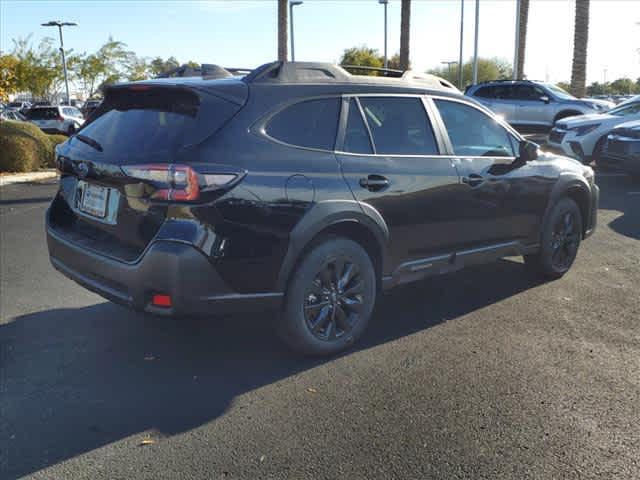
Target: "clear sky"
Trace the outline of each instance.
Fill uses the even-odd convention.
[[[252,67],[275,59],[277,51],[276,38],[276,0],[205,0],[201,1],[173,0],[65,0],[0,0],[0,50],[7,51],[12,49],[12,39],[33,34],[34,43],[44,36],[53,36],[57,31],[38,26],[43,22],[54,19],[78,22],[81,26],[65,30],[65,45],[76,52],[95,51],[111,35],[141,56],[175,56],[181,61],[193,60],[202,63],[216,63],[227,66]],[[296,60],[337,61],[345,48],[363,44],[383,50],[383,7],[375,0],[305,0],[303,5],[295,8]],[[640,78],[640,0],[592,0],[588,60],[588,82],[610,80],[623,76]],[[531,0],[525,70],[529,78],[554,81],[568,80],[570,75],[573,36],[574,0]],[[414,68],[421,70],[438,66],[441,61],[458,59],[460,0],[412,0],[411,61]],[[515,28],[515,0],[480,0],[479,56],[502,57],[512,62]],[[399,49],[400,0],[389,0],[389,53]],[[466,0],[464,56],[469,59],[473,50],[474,0]]]

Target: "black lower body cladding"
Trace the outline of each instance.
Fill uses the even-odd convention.
[[[66,276],[88,289],[112,301],[135,309],[163,315],[211,315],[242,311],[259,311],[280,306],[283,294],[273,293],[238,294],[228,287],[207,258],[196,247],[182,242],[162,240],[152,242],[136,262],[128,263],[116,260],[80,247],[69,241],[47,225],[47,240],[51,261],[54,267]],[[172,301],[170,306],[161,307],[152,304],[153,295],[168,295]]]

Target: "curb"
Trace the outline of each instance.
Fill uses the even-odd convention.
[[[10,174],[4,175],[0,175],[0,186],[4,186],[12,184],[21,183],[27,183],[54,178],[56,178],[58,174],[56,170],[50,169],[52,170],[33,172]]]

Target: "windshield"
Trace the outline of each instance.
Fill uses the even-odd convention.
[[[640,102],[636,103],[628,104],[616,107],[608,112],[606,112],[610,115],[619,116],[621,117],[633,115],[640,115]]]
[[[545,84],[546,88],[547,88],[558,98],[564,100],[571,100],[575,99],[575,97],[561,88],[556,85],[550,84]]]

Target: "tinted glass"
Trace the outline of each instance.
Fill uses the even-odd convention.
[[[510,135],[503,127],[492,118],[475,108],[456,102],[441,100],[434,100],[437,106],[449,135],[455,154],[465,156],[515,156]]]
[[[333,150],[337,131],[340,102],[338,98],[303,101],[290,106],[279,112],[270,120],[266,130],[268,135],[276,139],[289,144],[298,146],[328,150]]]
[[[485,98],[492,98],[493,96],[493,87],[487,86],[479,88],[474,95],[480,97]]]
[[[380,154],[417,155],[437,154],[438,152],[433,131],[428,119],[421,99],[404,97],[361,97],[360,101],[373,137],[376,153]]]
[[[373,153],[368,133],[356,101],[352,99],[349,106],[349,111],[345,135],[344,146],[344,151],[355,153],[369,154]]]
[[[535,101],[546,95],[544,91],[539,88],[532,85],[516,85],[514,88],[514,98],[520,100],[524,100]]]
[[[28,112],[28,118],[32,120],[50,120],[55,119],[59,116],[59,112],[57,107],[53,107],[51,108],[39,108],[33,109]]]

